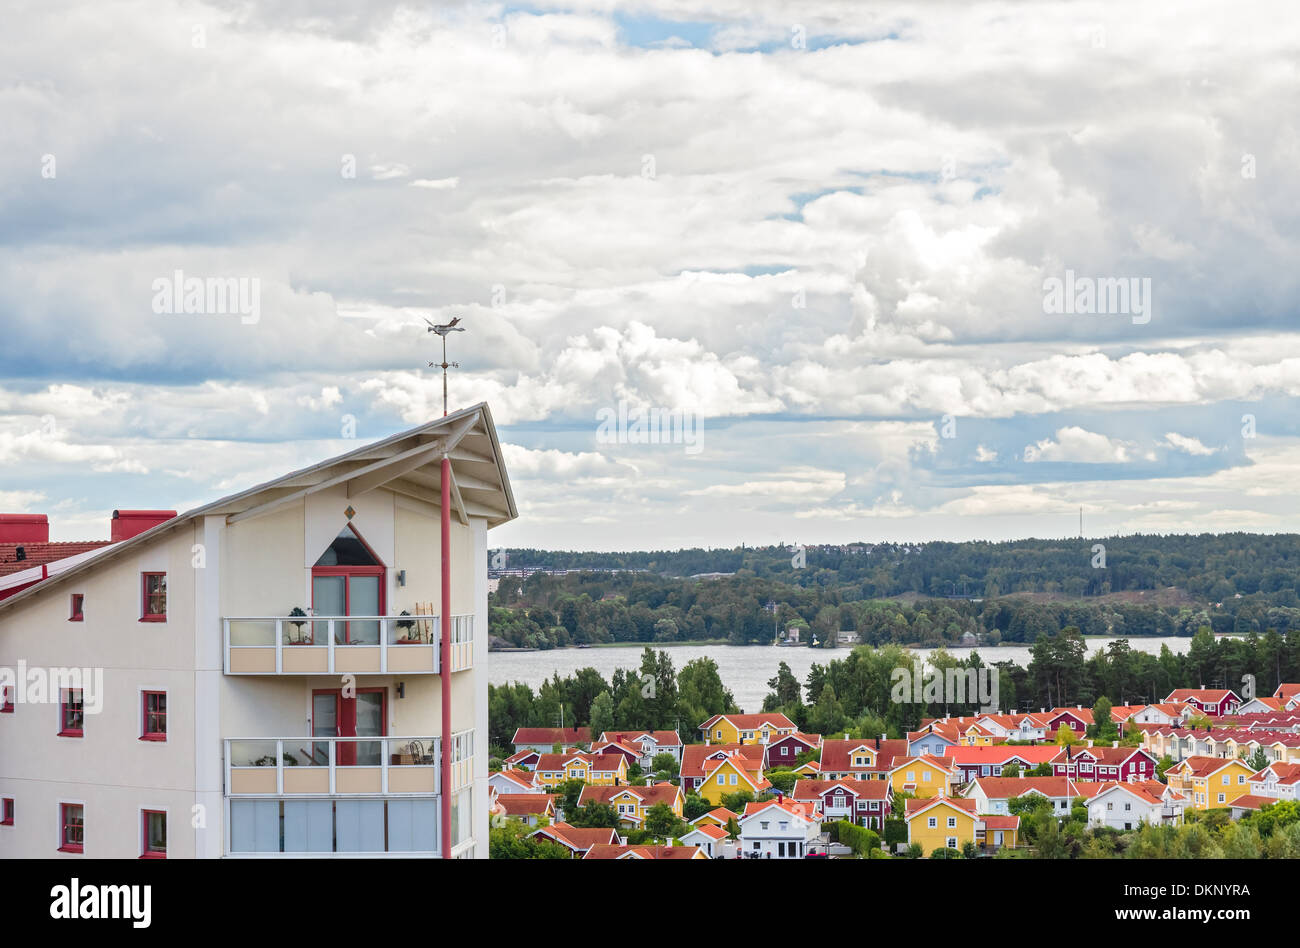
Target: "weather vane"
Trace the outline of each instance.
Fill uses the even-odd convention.
[[[443,359],[441,363],[428,362],[429,367],[441,367],[443,372],[443,390],[444,416],[448,415],[448,404],[447,371],[449,367],[459,367],[459,362],[447,362],[446,345],[447,335],[451,332],[462,332],[466,329],[457,325],[462,317],[456,316],[448,324],[436,325],[425,318],[425,322],[429,325],[428,332],[436,333],[442,338]]]

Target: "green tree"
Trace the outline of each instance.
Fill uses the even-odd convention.
[[[562,859],[571,858],[569,850],[553,842],[540,837],[529,837],[533,830],[520,821],[511,819],[500,825],[489,827],[489,859]]]
[[[616,828],[619,823],[619,817],[614,807],[609,804],[594,800],[589,800],[580,807],[568,820],[571,825],[586,828]]]
[[[645,829],[657,837],[668,838],[680,835],[684,830],[684,825],[668,804],[660,802],[651,806],[646,814]]]
[[[590,727],[593,740],[599,739],[600,735],[606,732],[615,730],[615,710],[612,696],[609,691],[602,691],[592,702],[590,710]]]

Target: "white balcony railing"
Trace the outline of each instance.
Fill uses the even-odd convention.
[[[440,793],[440,739],[435,737],[309,737],[233,738],[225,740],[225,788],[229,797],[313,797],[358,795],[373,796],[431,795]],[[451,784],[453,793],[470,785],[473,778],[473,731],[462,731],[452,736]]]
[[[378,616],[285,616],[228,617],[223,620],[225,673],[245,675],[311,675],[345,673],[437,674],[441,672],[439,617],[430,615]],[[452,615],[451,630],[451,671],[461,671],[473,666],[474,615]]]

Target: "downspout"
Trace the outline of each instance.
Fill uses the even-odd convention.
[[[441,509],[440,513],[441,555],[440,663],[441,689],[441,774],[440,779],[442,839],[442,858],[451,858],[451,744],[452,738],[451,715],[451,598],[450,587],[451,579],[450,554],[451,462],[445,454],[441,461]]]

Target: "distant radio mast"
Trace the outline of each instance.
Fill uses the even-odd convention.
[[[447,324],[436,325],[424,318],[429,327],[428,332],[436,333],[441,337],[443,358],[441,363],[428,363],[430,367],[441,367],[443,375],[443,392],[444,416],[448,415],[448,392],[447,371],[449,367],[459,367],[459,362],[447,362],[446,343],[446,337],[451,331],[462,332],[466,329],[457,325],[462,317],[456,316]]]

